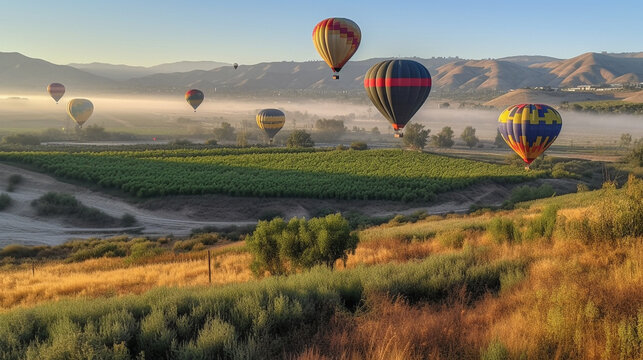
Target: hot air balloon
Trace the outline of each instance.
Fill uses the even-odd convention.
[[[328,18],[318,23],[313,30],[312,36],[315,47],[321,56],[335,73],[332,79],[339,79],[338,73],[358,49],[361,39],[361,31],[357,24],[351,20],[343,18]]]
[[[194,111],[195,112],[204,99],[204,95],[202,91],[195,89],[193,89],[186,92],[185,97],[186,101],[190,104],[189,105],[193,107]]]
[[[394,137],[400,137],[404,135],[399,133],[424,103],[431,91],[431,77],[427,69],[420,63],[410,60],[388,60],[375,64],[367,71],[364,81],[364,86],[370,99],[383,116],[388,119],[396,133]]]
[[[233,66],[234,69],[236,70],[238,67],[239,66],[238,63],[234,63]]]
[[[505,142],[529,165],[554,142],[561,130],[562,126],[562,119],[559,113],[550,106],[541,104],[518,104],[506,108],[500,115],[498,119],[498,128]]]
[[[279,132],[284,125],[285,121],[285,114],[281,111],[277,109],[262,109],[256,116],[257,126],[258,124],[259,128],[265,131],[269,138],[270,143],[272,144],[274,136]]]
[[[47,90],[51,97],[55,100],[56,104],[58,103],[58,102],[63,96],[65,92],[65,86],[59,83],[50,83],[52,84],[48,85]]]
[[[82,129],[83,124],[87,121],[92,114],[94,109],[94,107],[91,101],[86,99],[76,98],[69,101],[67,109],[69,115],[76,123]]]

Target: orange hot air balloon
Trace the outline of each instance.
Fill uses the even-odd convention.
[[[47,90],[51,97],[55,100],[56,104],[58,103],[58,102],[63,96],[65,92],[65,88],[63,84],[57,83],[50,83],[52,84],[48,85]]]
[[[321,56],[334,72],[333,79],[339,79],[338,73],[344,66],[357,50],[361,41],[361,31],[357,24],[351,20],[343,18],[328,18],[317,24],[313,30],[312,36],[314,45]]]

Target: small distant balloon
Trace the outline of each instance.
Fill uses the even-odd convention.
[[[185,95],[185,98],[189,105],[193,107],[194,111],[195,112],[204,99],[204,95],[203,92],[197,89],[192,89],[188,91],[187,91]]]
[[[91,101],[87,99],[76,98],[69,101],[67,109],[69,115],[74,122],[81,128],[86,122],[93,113],[94,107]]]
[[[281,130],[284,125],[285,121],[285,114],[281,110],[275,109],[262,109],[256,116],[257,125],[261,129],[265,131],[269,138],[269,142],[272,144],[274,136]]]
[[[354,54],[357,50],[361,41],[361,31],[358,25],[350,19],[340,18],[328,18],[318,23],[313,30],[312,36],[314,45],[319,54],[334,72],[333,78],[338,79],[340,75],[337,74]]]
[[[55,100],[56,104],[58,103],[58,102],[63,96],[65,92],[65,88],[63,84],[57,83],[50,83],[52,84],[48,85],[47,90],[51,97]]]
[[[500,115],[498,119],[498,129],[503,139],[522,160],[528,165],[532,163],[535,159],[551,146],[559,134],[562,128],[562,117],[558,112],[550,106],[542,104],[519,104],[507,107]]]
[[[239,65],[237,64],[239,63],[234,63],[233,66],[235,70],[237,69]]]

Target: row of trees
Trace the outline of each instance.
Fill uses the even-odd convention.
[[[454,144],[454,133],[450,126],[445,127],[438,133],[429,137],[430,129],[426,129],[423,125],[417,123],[413,123],[406,126],[403,139],[403,143],[407,146],[414,149],[420,150],[424,148],[430,140],[431,145],[440,148],[451,148]],[[476,129],[468,125],[463,131],[460,137],[469,148],[472,148],[480,143],[479,138],[475,136]]]

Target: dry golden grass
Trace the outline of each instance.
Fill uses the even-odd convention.
[[[108,258],[94,259],[72,264],[52,263],[37,266],[33,276],[30,266],[22,266],[17,269],[3,272],[0,278],[0,309],[7,309],[18,305],[29,306],[45,301],[69,297],[88,297],[111,296],[129,294],[138,294],[159,286],[191,286],[208,284],[207,253],[203,251],[186,256],[161,255],[157,261],[138,265],[128,265],[123,258]],[[248,281],[252,276],[248,267],[251,259],[248,253],[228,252],[213,256],[212,284],[223,284]]]

